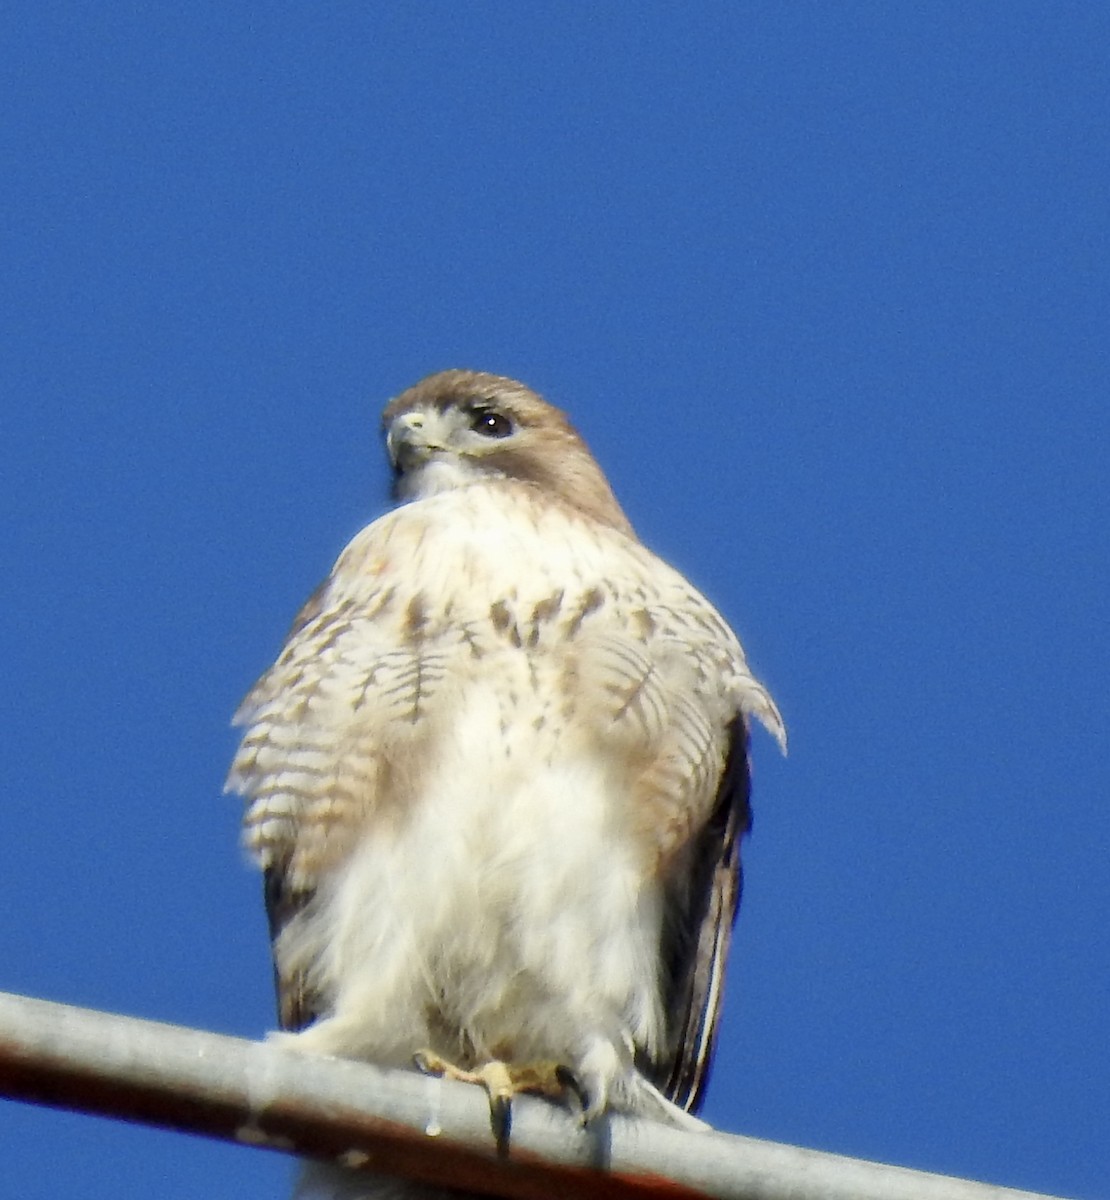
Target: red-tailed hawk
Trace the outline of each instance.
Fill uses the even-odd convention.
[[[247,799],[246,842],[264,870],[282,1026],[302,1049],[396,1065],[424,1061],[483,1080],[499,1104],[515,1090],[571,1081],[589,1118],[609,1107],[660,1116],[698,1108],[713,1046],[725,959],[740,889],[739,841],[749,826],[748,718],[755,716],[782,742],[782,720],[726,622],[700,593],[638,541],[595,460],[563,414],[518,382],[454,369],[426,378],[387,405],[383,424],[400,506],[364,528],[344,550],[330,576],[300,612],[278,660],[249,693],[235,719],[247,727],[227,784]]]

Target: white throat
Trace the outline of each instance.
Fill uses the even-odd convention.
[[[480,469],[472,460],[457,455],[435,454],[419,465],[408,469],[399,478],[396,488],[398,498],[405,501],[419,500],[462,487],[488,474]]]

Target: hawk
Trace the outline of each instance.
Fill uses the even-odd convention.
[[[748,726],[754,716],[784,744],[781,717],[725,620],[693,586],[639,542],[600,468],[564,414],[519,382],[490,374],[451,369],[428,377],[388,403],[383,426],[399,506],[359,531],[298,615],[278,659],[249,692],[235,719],[246,728],[226,785],[246,799],[245,841],[264,872],[281,1026],[297,1049],[409,1065],[483,1082],[503,1119],[517,1090],[563,1091],[587,1120],[610,1108],[676,1119],[699,1106],[713,1049],[727,948],[740,894],[739,842],[749,827]]]

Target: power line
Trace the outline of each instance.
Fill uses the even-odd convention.
[[[1045,1196],[734,1135],[685,1131],[623,1116],[605,1117],[583,1130],[568,1112],[526,1095],[514,1100],[512,1139],[508,1159],[495,1155],[486,1095],[473,1086],[354,1062],[302,1055],[265,1044],[0,992],[0,1094],[35,1103],[128,1120],[316,1158],[488,1195],[538,1200],[560,1195],[584,1198],[718,1197],[730,1200],[1053,1200]]]

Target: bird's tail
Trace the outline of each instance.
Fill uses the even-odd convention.
[[[353,1170],[328,1163],[305,1162],[301,1167],[291,1200],[482,1200],[470,1193],[435,1187],[387,1176]]]

